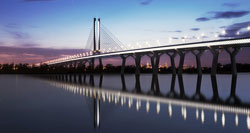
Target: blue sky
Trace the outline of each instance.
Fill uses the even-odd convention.
[[[100,17],[102,24],[106,26],[122,43],[134,45],[137,43],[144,44],[146,41],[153,45],[159,40],[161,44],[169,45],[169,38],[173,38],[173,43],[180,43],[182,37],[187,36],[187,42],[198,41],[196,37],[200,37],[202,33],[207,37],[202,40],[212,40],[216,39],[213,35],[218,34],[222,38],[230,38],[236,36],[236,32],[240,31],[241,36],[250,36],[246,29],[250,22],[250,0],[244,0],[176,0],[0,0],[0,46],[8,47],[29,48],[76,49],[81,49],[85,47],[92,25],[93,17]],[[227,35],[220,35],[223,30],[227,30]]]

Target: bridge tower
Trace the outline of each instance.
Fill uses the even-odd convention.
[[[97,24],[97,28],[96,25],[96,18],[94,18],[93,27],[94,25],[93,40],[93,50],[95,54],[98,54],[100,51],[101,46],[100,35],[100,18],[98,18]],[[96,37],[98,40],[99,41],[96,41]]]
[[[93,25],[93,51],[96,51],[96,18],[94,18]]]

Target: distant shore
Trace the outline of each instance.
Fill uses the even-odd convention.
[[[107,74],[120,73],[121,71],[121,66],[114,66],[110,64],[108,64],[101,69],[101,67],[95,65],[95,69],[93,70],[89,67],[80,66],[76,68],[67,68],[60,66],[55,67],[53,66],[44,65],[37,67],[39,66],[34,66],[26,64],[15,64],[17,65],[11,64],[0,64],[0,74],[58,74],[79,73],[100,73],[102,72]],[[226,64],[224,65],[218,64],[217,69],[217,73],[220,74],[231,74],[231,64]],[[237,64],[237,71],[241,73],[243,72],[246,73],[250,72],[250,64]],[[172,72],[171,66],[169,67],[159,67],[158,72],[160,74],[171,74]],[[193,74],[197,73],[197,69],[194,67],[187,67],[183,68],[183,73],[189,74]],[[152,67],[148,66],[141,66],[140,72],[143,73],[152,73]],[[125,73],[135,73],[135,66],[131,65],[125,67]],[[208,67],[202,67],[202,73],[206,74],[210,74],[212,68]],[[176,69],[178,72],[178,67]]]

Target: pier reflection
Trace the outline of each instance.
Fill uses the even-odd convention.
[[[101,76],[97,87],[96,85],[95,87],[94,76],[90,76],[90,79],[88,84],[84,81],[82,75],[65,75],[57,76],[53,75],[46,76],[42,76],[42,79],[48,83],[59,88],[61,88],[66,91],[93,100],[93,106],[94,117],[93,115],[94,123],[94,127],[99,129],[101,121],[101,103],[107,103],[119,105],[122,107],[126,106],[130,109],[135,107],[136,111],[145,110],[148,114],[152,109],[156,111],[156,114],[165,113],[160,111],[163,105],[167,105],[168,116],[172,117],[173,113],[179,112],[173,107],[179,107],[182,116],[184,120],[188,119],[190,113],[195,113],[195,119],[200,121],[203,125],[206,121],[206,113],[212,110],[213,114],[213,119],[214,123],[220,123],[222,127],[226,126],[227,122],[227,115],[230,114],[235,116],[234,122],[236,127],[243,123],[239,123],[239,115],[245,116],[246,127],[250,130],[250,104],[242,102],[237,96],[235,92],[236,82],[232,76],[231,92],[229,97],[224,101],[219,97],[217,84],[215,76],[211,76],[213,95],[211,99],[206,98],[200,91],[201,87],[201,76],[198,76],[197,81],[197,87],[194,95],[190,97],[186,96],[184,91],[179,94],[175,93],[175,85],[176,75],[172,75],[172,79],[170,87],[170,91],[165,95],[161,93],[158,79],[158,75],[153,75],[151,85],[149,92],[143,93],[141,90],[140,76],[136,74],[135,82],[135,86],[134,90],[130,91],[126,88],[126,83],[125,76],[121,74],[121,90],[116,89],[112,89],[102,88],[103,76]],[[183,84],[183,80],[179,80],[179,84]],[[194,111],[187,112],[191,107]],[[74,81],[69,79],[74,76]]]

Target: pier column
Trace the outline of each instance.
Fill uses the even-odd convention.
[[[163,54],[156,52],[152,53],[146,55],[150,58],[151,62],[152,70],[152,75],[151,88],[149,92],[147,93],[152,94],[160,94],[159,82],[158,81],[158,72],[160,57]]]
[[[219,48],[213,47],[209,47],[212,54],[213,54],[213,58],[211,72],[211,77],[213,92],[213,100],[218,100],[219,96],[218,92],[217,81],[216,76],[217,70],[218,60],[219,54],[219,50],[216,50]]]
[[[141,61],[141,57],[143,57],[139,54],[135,54],[135,61],[136,69],[135,73],[136,75],[140,75],[140,67],[141,63],[140,65]]]
[[[231,51],[230,48],[225,48],[225,49],[230,56],[231,64],[232,77],[231,84],[231,89],[230,96],[228,100],[230,100],[232,98],[236,98],[236,91],[237,75],[237,69],[236,58],[235,60],[237,53],[238,55],[238,53],[240,49],[239,47],[233,47]]]
[[[99,58],[99,64],[100,74],[99,87],[101,88],[102,87],[103,77],[103,67],[102,58]]]
[[[180,91],[180,95],[181,97],[185,95],[184,87],[182,74],[183,72],[183,68],[184,62],[186,51],[181,50],[177,50],[177,52],[180,58],[179,62],[178,73],[178,78]]]
[[[70,82],[72,82],[72,73],[73,63],[70,63],[70,69],[69,67],[70,71],[69,78]]]
[[[141,89],[140,80],[140,75],[136,75],[136,79],[135,88],[135,92],[140,93],[141,93]]]
[[[135,57],[136,72],[135,70],[136,82],[135,86],[136,92],[141,92],[140,79],[140,69],[141,57],[143,57],[139,54],[135,54],[134,57],[135,55],[134,59]]]
[[[202,69],[201,65],[200,58],[204,51],[205,50],[193,50],[192,52],[194,56],[195,54],[196,59],[197,73],[198,74],[197,78],[196,93],[194,97],[195,99],[197,95],[198,96],[200,100],[202,98],[201,95],[201,91],[200,93],[201,88],[202,74]]]
[[[172,75],[171,84],[170,92],[169,92],[168,96],[176,96],[175,89],[174,91],[175,87],[176,73],[176,69],[175,62],[176,52],[174,51],[170,52],[167,52],[167,54],[170,58],[171,64]]]
[[[74,66],[73,69],[74,67],[73,75],[74,79],[74,83],[77,83],[76,71],[77,67],[77,62],[74,62]]]
[[[123,59],[122,60],[121,73],[121,75],[124,75],[125,71],[126,60],[128,56],[122,55],[119,56]]]
[[[126,91],[127,90],[126,86],[125,77],[124,75],[121,75],[122,87],[122,91]]]
[[[158,71],[159,67],[160,57],[162,54],[163,53],[154,52],[154,54],[152,58],[151,56],[151,61],[153,72],[152,78],[153,82],[153,85],[150,86],[153,86],[154,90],[155,95],[156,94],[160,94],[160,91],[158,77]]]
[[[90,67],[91,69],[89,83],[90,81],[90,85],[94,86],[94,68],[95,64],[94,66],[95,59],[93,57],[90,62]]]
[[[81,85],[82,81],[82,71],[78,71],[80,70],[82,69],[79,69],[83,67],[83,62],[79,62],[78,65],[78,70],[77,72],[79,73],[78,76],[78,81]]]
[[[83,65],[83,82],[86,83],[86,62],[84,62]]]
[[[152,75],[151,88],[149,92],[147,93],[152,94],[154,93],[155,77],[155,71],[154,73],[155,69],[154,71],[155,63],[155,58],[154,54],[148,54],[146,55],[150,58],[151,62],[152,70]]]

